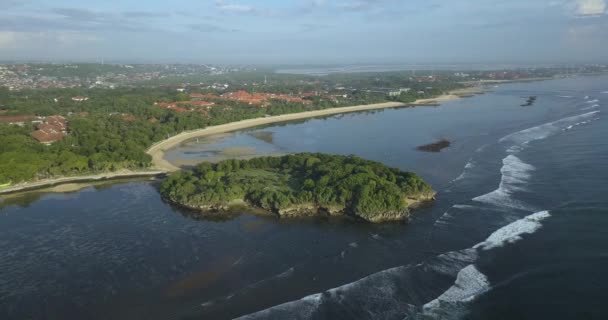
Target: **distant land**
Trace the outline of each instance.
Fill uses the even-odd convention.
[[[314,115],[321,111],[341,112],[352,110],[339,108],[357,106],[354,110],[364,110],[366,106],[400,106],[421,102],[435,106],[445,99],[468,96],[481,92],[476,86],[506,82],[548,79],[583,74],[595,74],[608,71],[606,65],[590,65],[484,70],[415,70],[383,72],[371,72],[369,67],[348,67],[323,76],[275,73],[276,69],[252,66],[224,66],[185,64],[57,64],[2,64],[0,68],[0,189],[19,188],[25,184],[74,177],[85,177],[117,172],[150,172],[154,165],[153,158],[146,151],[153,145],[184,133],[254,119],[274,120],[274,116],[295,114]]]

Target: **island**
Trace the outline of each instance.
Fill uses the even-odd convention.
[[[354,156],[331,155],[316,153],[301,153],[277,157],[263,157],[246,160],[226,160],[215,164],[203,163],[191,170],[185,170],[174,173],[161,184],[160,191],[163,198],[168,202],[206,214],[222,215],[234,207],[244,205],[254,208],[258,208],[282,218],[308,216],[343,216],[374,223],[394,221],[407,221],[410,216],[409,210],[434,200],[435,193],[430,186],[414,173],[406,172]]]
[[[418,151],[429,152],[433,152],[438,153],[436,152],[441,152],[441,150],[447,148],[451,146],[451,141],[444,139],[439,140],[439,141],[432,143],[416,147]]]
[[[531,106],[536,102],[537,98],[536,96],[530,96],[526,101],[525,103],[520,106],[524,107]]]

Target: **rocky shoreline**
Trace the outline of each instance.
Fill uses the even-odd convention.
[[[352,218],[370,223],[403,222],[407,222],[411,216],[411,211],[431,205],[435,200],[436,193],[432,192],[406,198],[406,210],[399,212],[392,212],[375,213],[373,217],[366,217],[359,215],[349,213],[346,207],[342,206],[318,206],[312,203],[292,205],[286,208],[269,211],[256,206],[241,199],[234,200],[228,203],[222,204],[214,204],[198,206],[178,202],[171,199],[163,198],[164,200],[173,205],[190,210],[198,214],[203,218],[229,218],[234,216],[234,210],[239,209],[247,210],[251,213],[261,215],[274,216],[281,219],[293,219],[307,217],[339,217]]]

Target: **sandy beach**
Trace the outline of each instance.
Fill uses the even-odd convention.
[[[249,119],[205,128],[198,130],[183,132],[153,145],[147,152],[152,158],[153,167],[157,170],[168,172],[173,172],[182,169],[167,161],[164,157],[166,151],[190,139],[209,136],[264,125],[303,119],[344,113],[409,106],[421,106],[458,99],[464,95],[480,93],[484,90],[479,87],[472,87],[453,91],[435,98],[421,99],[409,104],[398,102],[390,102],[375,104],[346,107],[334,108],[304,112],[259,118]]]
[[[147,177],[152,177],[164,174],[164,171],[137,171],[121,170],[123,171],[107,173],[96,175],[80,176],[41,180],[34,182],[21,183],[7,188],[0,189],[0,194],[6,194],[58,186],[62,185],[66,188],[58,187],[55,192],[69,192],[75,183],[82,183],[102,181],[106,180],[121,179]]]
[[[198,130],[183,132],[153,145],[146,152],[152,156],[152,169],[145,171],[133,171],[125,170],[117,172],[94,175],[68,177],[42,180],[33,182],[22,183],[9,187],[0,189],[0,195],[71,184],[92,182],[115,179],[146,177],[154,177],[169,172],[179,171],[181,168],[164,159],[166,151],[190,139],[215,135],[263,125],[337,114],[370,110],[411,106],[423,106],[458,99],[465,95],[476,94],[484,91],[479,87],[471,87],[454,91],[435,98],[425,99],[420,99],[412,103],[388,102],[384,103],[327,109],[244,120],[205,128]],[[201,161],[180,161],[178,165],[193,165]]]

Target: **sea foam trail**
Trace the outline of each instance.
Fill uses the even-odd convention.
[[[593,104],[593,105],[581,109],[582,111],[594,109],[600,107],[600,105],[598,104]]]
[[[460,270],[473,263],[477,258],[476,249],[469,248],[464,250],[446,253],[435,257],[421,264],[402,266],[381,271],[351,283],[297,300],[278,305],[237,319],[315,319],[322,315],[341,314],[348,314],[351,319],[398,319],[419,309],[419,306],[440,294],[447,284],[442,279],[449,277],[456,278]]]
[[[489,204],[501,207],[506,207],[524,210],[528,210],[528,206],[522,202],[514,199],[510,196],[515,192],[520,191],[527,191],[525,187],[531,176],[531,172],[535,170],[533,166],[526,163],[514,155],[512,154],[503,159],[503,165],[501,169],[501,180],[498,189],[486,194],[473,198],[473,201]]]
[[[490,290],[490,283],[486,276],[482,273],[472,264],[459,271],[454,285],[437,298],[424,305],[419,313],[409,313],[406,319],[456,319],[463,318],[466,314],[466,304],[474,300],[480,295]],[[482,250],[488,250],[521,240],[523,234],[531,234],[539,230],[542,226],[541,222],[551,216],[549,211],[541,211],[536,213],[529,215],[497,230],[490,235],[485,241],[473,246],[473,249]]]
[[[437,298],[428,303],[423,306],[423,315],[435,315],[440,316],[440,310],[442,305],[449,304],[471,302],[479,295],[484,293],[490,289],[490,283],[486,276],[482,273],[473,265],[469,265],[458,273],[457,278],[453,286],[451,287]]]
[[[601,111],[594,111],[569,117],[520,131],[506,136],[498,141],[502,143],[507,142],[512,142],[520,145],[522,144],[526,144],[532,141],[544,139],[559,132],[567,126],[585,119],[591,118],[598,114]]]
[[[470,248],[442,254],[419,264],[402,266],[381,271],[351,283],[294,301],[281,304],[237,319],[314,319],[324,315],[339,313],[349,315],[353,319],[426,319],[430,316],[442,315],[449,309],[449,319],[466,313],[465,305],[491,288],[487,277],[474,266],[480,250],[487,250],[520,240],[523,234],[530,234],[542,227],[541,222],[551,216],[548,211],[542,211],[525,217],[495,231],[484,241]],[[438,279],[452,276],[455,280],[451,287]]]
[[[491,234],[484,242],[478,244],[473,248],[487,250],[503,246],[508,243],[512,243],[521,240],[523,234],[532,234],[542,227],[541,222],[551,216],[549,211],[541,211],[516,221],[506,226],[499,229]]]

